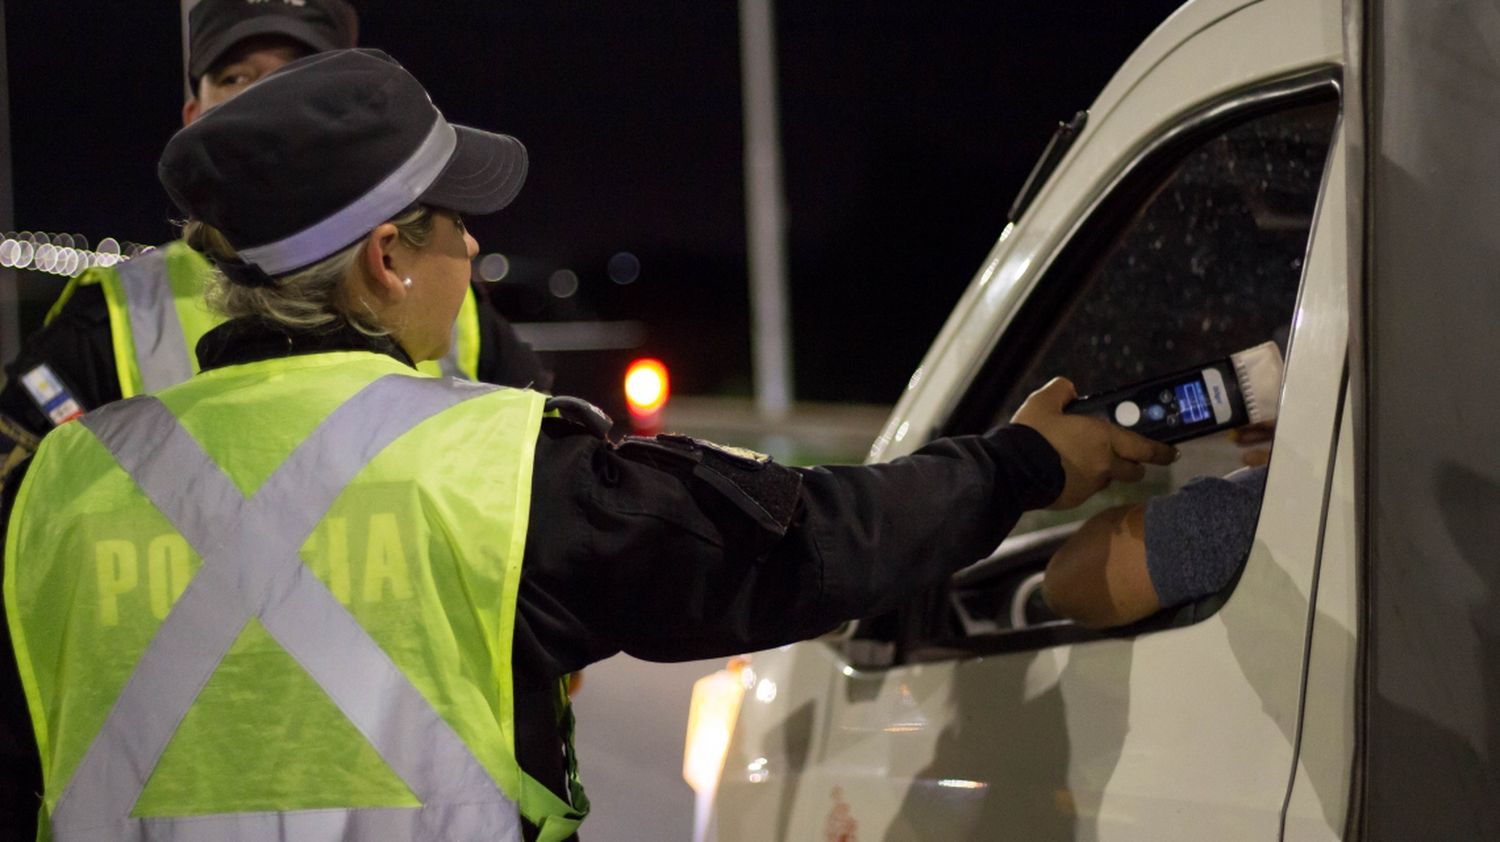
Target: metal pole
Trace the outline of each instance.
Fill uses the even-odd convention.
[[[793,391],[790,333],[787,299],[785,240],[785,215],[777,101],[773,0],[740,0],[741,41],[747,236],[752,312],[752,356],[757,410],[765,419],[784,419],[790,407]]]
[[[0,232],[11,230],[14,223],[13,192],[13,172],[11,164],[10,128],[11,124],[8,91],[8,54],[4,2],[0,0]],[[21,345],[18,282],[18,275],[13,269],[0,267],[0,360],[7,364],[17,356]]]

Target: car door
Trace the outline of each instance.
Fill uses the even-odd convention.
[[[1286,331],[1287,367],[1270,471],[1254,544],[1240,578],[1222,594],[1116,633],[1096,634],[1040,616],[1026,596],[1052,549],[1090,510],[1029,515],[993,556],[962,570],[948,587],[915,596],[899,612],[861,622],[849,637],[755,655],[745,677],[750,688],[720,784],[718,817],[721,839],[1276,839],[1294,768],[1313,589],[1344,387],[1346,331],[1344,153],[1330,8],[1248,3],[1184,33],[1133,79],[1111,83],[1086,131],[1027,213],[999,243],[925,361],[875,449],[884,459],[910,451],[933,435],[975,432],[1006,417],[1027,391],[1054,373],[1071,375],[1085,392],[1100,391],[1225,355]],[[1176,489],[1191,477],[1235,468],[1239,449],[1221,436],[1189,444],[1178,464],[1095,503],[1095,507]],[[1233,82],[1221,59],[1258,49],[1279,73]],[[1196,67],[1203,98],[1171,107],[1160,99]],[[1299,11],[1307,19],[1296,68],[1284,35]]]

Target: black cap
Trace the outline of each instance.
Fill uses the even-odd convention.
[[[355,10],[343,0],[201,0],[188,12],[189,45],[188,74],[192,87],[234,45],[247,38],[260,35],[281,35],[305,45],[313,52],[355,47],[357,42],[358,20]]]
[[[336,253],[413,204],[420,203],[468,214],[489,214],[507,205],[521,189],[527,170],[526,150],[515,138],[447,123],[418,81],[389,56],[379,50],[357,49],[322,53],[287,64],[180,131],[169,141],[159,165],[159,177],[173,200],[188,217],[216,227],[245,260],[266,277],[282,276]]]

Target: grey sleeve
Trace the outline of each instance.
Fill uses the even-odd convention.
[[[1194,480],[1172,494],[1152,499],[1147,505],[1145,516],[1145,540],[1147,567],[1152,584],[1164,608],[1181,604],[1215,593],[1227,585],[1239,571],[1251,547],[1268,469],[1261,467],[1237,471],[1225,478],[1207,477]]]

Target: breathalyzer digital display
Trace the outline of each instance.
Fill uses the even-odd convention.
[[[1204,421],[1210,417],[1209,401],[1204,389],[1203,381],[1196,379],[1174,386],[1174,391],[1178,410],[1183,424],[1192,424]]]

